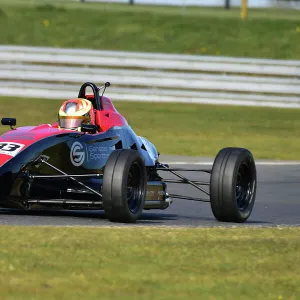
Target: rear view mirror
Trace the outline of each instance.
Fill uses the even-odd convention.
[[[98,130],[98,126],[96,125],[82,124],[81,127],[81,132],[94,133],[96,133]]]
[[[4,125],[8,125],[12,127],[12,126],[16,126],[16,118],[2,118],[1,120],[1,124]]]

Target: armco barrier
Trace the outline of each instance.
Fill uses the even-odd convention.
[[[300,61],[256,59],[168,54],[160,54],[74,49],[61,49],[41,47],[0,46],[0,95],[13,95],[27,97],[60,98],[64,99],[66,96],[75,97],[81,84],[86,81],[91,81],[100,85],[106,81],[111,81],[112,87],[107,91],[107,95],[117,100],[201,103],[280,107],[300,107]]]

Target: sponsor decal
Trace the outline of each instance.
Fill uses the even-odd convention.
[[[70,153],[70,159],[73,165],[77,167],[82,165],[84,162],[86,154],[85,155],[84,147],[81,143],[76,141],[72,145]]]
[[[0,142],[0,154],[4,154],[9,155],[13,157],[19,152],[21,151],[21,149],[26,145],[22,144],[13,142]]]
[[[90,162],[99,160],[108,159],[108,158],[113,150],[114,150],[114,146],[110,146],[90,145],[86,145],[77,141],[72,144],[72,145],[70,153],[70,159],[73,165],[76,166],[80,166],[84,163],[85,159],[87,162],[92,161]]]
[[[0,137],[4,140],[27,140],[31,141],[35,140],[35,134],[31,133],[23,133],[9,132],[4,134]]]
[[[112,147],[99,146],[95,145],[92,145],[88,146],[88,159],[90,160],[107,159],[109,156],[112,150]]]

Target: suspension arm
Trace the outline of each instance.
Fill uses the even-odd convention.
[[[71,179],[87,189],[93,193],[101,197],[102,199],[102,194],[86,185],[75,178],[71,176],[70,176],[61,170],[57,168],[51,164],[46,161],[44,157],[41,157],[40,160],[40,162],[45,164],[47,165],[58,172]],[[34,176],[33,174],[32,176]],[[47,177],[49,177],[48,175]]]
[[[188,184],[190,183],[183,180],[167,179],[163,179],[164,182],[171,183],[179,183]],[[198,185],[204,185],[209,186],[210,184],[209,182],[195,181],[190,181]]]
[[[174,198],[187,200],[196,201],[205,202],[209,202],[211,201],[207,199],[199,198],[192,197],[181,195],[173,194],[169,194],[169,197]]]
[[[159,167],[155,169],[158,171],[176,171],[193,172],[202,172],[206,173],[211,174],[212,170],[204,169],[190,169],[174,168],[170,168],[163,166],[164,167]]]
[[[205,190],[198,185],[188,179],[175,171],[173,170],[175,169],[170,169],[167,167],[163,165],[161,165],[163,170],[168,171],[174,175],[178,177],[184,181],[184,182],[188,183],[193,186],[207,195],[210,195],[210,193]],[[185,171],[184,169],[181,171]],[[191,171],[190,169],[189,171]]]

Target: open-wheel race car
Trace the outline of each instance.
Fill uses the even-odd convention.
[[[2,118],[2,125],[8,125],[12,128],[0,137],[0,208],[18,208],[27,210],[40,209],[68,209],[85,210],[89,209],[104,210],[106,215],[111,221],[131,223],[139,219],[143,209],[167,209],[174,199],[210,202],[213,214],[217,220],[228,222],[244,222],[251,215],[255,199],[257,181],[255,164],[253,156],[246,148],[224,148],[216,156],[212,169],[173,169],[159,161],[159,154],[155,146],[145,138],[136,135],[125,119],[115,108],[110,99],[103,96],[107,83],[99,89],[95,84],[88,82],[82,85],[77,98],[68,100],[61,108],[58,123],[15,128],[16,118]],[[205,196],[197,198],[168,193],[167,184],[171,182],[191,185]],[[204,172],[210,175],[210,182],[192,181],[181,175],[180,171],[189,171]],[[162,173],[171,172],[179,179],[163,179]],[[86,94],[86,87],[92,88],[93,94]],[[84,110],[89,112],[80,115]],[[98,93],[103,88],[103,94]]]

